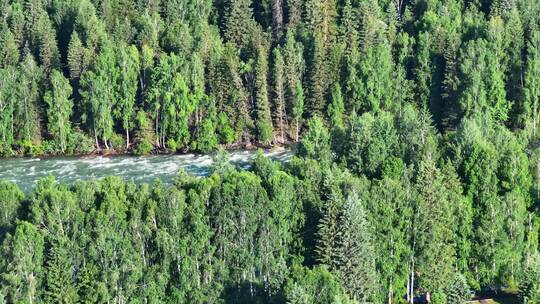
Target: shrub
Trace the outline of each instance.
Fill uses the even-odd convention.
[[[121,135],[114,133],[113,134],[111,137],[111,144],[112,144],[111,148],[118,150],[122,150],[125,149],[126,141],[125,137]]]
[[[18,153],[21,155],[34,156],[43,154],[44,152],[42,145],[33,143],[31,140],[24,140],[17,143],[18,148]]]
[[[166,143],[166,145],[170,151],[174,153],[175,152],[177,151],[178,146],[177,142],[173,139],[168,139]]]
[[[70,133],[68,139],[68,143],[66,149],[66,153],[73,154],[86,154],[91,152],[94,148],[94,140],[89,136],[83,133],[79,129]]]
[[[220,141],[221,142],[225,144],[230,144],[234,142],[235,138],[235,132],[230,123],[227,116],[223,113],[221,113],[218,118],[218,128],[217,128]]]
[[[151,153],[153,149],[153,145],[147,140],[146,139],[142,139],[136,146],[133,152],[138,155],[147,155]]]

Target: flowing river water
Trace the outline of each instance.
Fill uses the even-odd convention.
[[[57,157],[0,159],[0,180],[4,179],[16,183],[25,193],[32,190],[36,181],[40,178],[52,175],[59,181],[69,183],[79,180],[96,179],[108,176],[118,176],[128,180],[133,180],[138,183],[149,183],[158,178],[167,183],[171,182],[181,168],[196,176],[204,176],[209,174],[213,163],[213,155],[206,155],[187,154],[179,155],[127,156],[119,156],[103,157],[99,156],[85,157]],[[255,156],[256,151],[233,151],[228,153],[230,162],[240,168],[247,169]],[[291,150],[268,150],[263,153],[271,159],[284,162],[294,155]]]

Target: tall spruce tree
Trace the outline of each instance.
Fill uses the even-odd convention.
[[[352,299],[356,300],[360,303],[369,303],[377,301],[379,286],[379,280],[375,262],[376,258],[373,240],[371,236],[372,228],[367,218],[367,214],[357,194],[353,192],[347,199],[344,205],[339,220],[339,231],[337,235],[336,255],[337,265],[334,271],[342,283],[346,292]]]
[[[268,55],[267,46],[262,43],[256,45],[257,55],[255,65],[255,80],[256,112],[256,125],[259,141],[268,146],[273,140],[273,128],[268,88]]]
[[[285,142],[285,135],[288,118],[286,110],[286,88],[285,69],[285,65],[283,56],[279,47],[273,50],[274,58],[274,71],[273,75],[274,89],[274,94],[273,94],[275,102],[274,111],[274,115],[273,115],[275,123],[279,130],[280,134],[280,142]]]

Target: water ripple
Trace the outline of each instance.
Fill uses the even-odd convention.
[[[18,158],[0,160],[0,179],[16,182],[23,191],[28,192],[33,188],[37,179],[50,175],[55,176],[57,180],[70,183],[80,179],[91,179],[114,175],[129,180],[133,179],[137,182],[151,182],[158,177],[166,183],[171,182],[181,168],[187,172],[197,176],[204,176],[209,174],[213,161],[211,155],[184,154],[184,155],[133,156],[95,157],[61,157],[39,158]],[[255,155],[255,151],[238,151],[230,153],[230,162],[241,168],[248,168]],[[292,152],[287,150],[265,151],[266,156],[279,161],[286,162],[292,157]]]

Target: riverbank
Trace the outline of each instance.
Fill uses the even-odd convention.
[[[168,149],[163,149],[155,148],[149,153],[141,154],[135,153],[133,149],[126,150],[125,148],[115,149],[95,149],[87,153],[33,153],[15,154],[7,156],[0,156],[0,160],[13,159],[31,158],[74,157],[82,157],[86,158],[99,157],[132,156],[151,156],[184,155],[194,154],[195,155],[202,155],[213,154],[220,150],[224,150],[230,153],[238,151],[256,151],[260,149],[268,151],[280,151],[293,150],[297,143],[298,142],[290,141],[282,144],[270,145],[262,145],[247,143],[238,143],[227,145],[220,145],[213,151],[206,153],[194,150],[186,149],[174,152]]]

